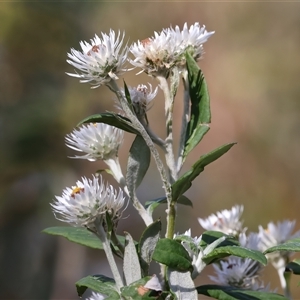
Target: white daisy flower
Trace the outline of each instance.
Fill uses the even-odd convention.
[[[103,218],[107,212],[115,223],[115,224],[121,215],[120,210],[124,204],[123,192],[120,188],[118,192],[110,185],[105,185],[100,175],[100,183],[98,178],[94,176],[91,180],[84,177],[83,176],[81,181],[77,181],[75,186],[65,188],[63,191],[62,196],[55,196],[56,200],[51,205],[56,218],[61,221],[69,223],[74,226],[79,227],[84,227],[93,228],[96,221],[101,223],[105,220]]]
[[[101,85],[108,84],[113,79],[118,79],[118,75],[124,71],[123,66],[127,59],[128,50],[127,45],[122,51],[121,49],[125,35],[120,36],[120,31],[116,37],[116,33],[111,29],[109,35],[101,32],[101,39],[96,35],[89,43],[85,41],[81,41],[80,44],[82,51],[78,51],[72,48],[70,53],[67,54],[68,58],[67,62],[79,70],[81,73],[66,73],[69,75],[75,77],[80,78],[80,82],[85,83],[87,82],[92,84],[95,89]]]
[[[179,26],[175,26],[175,29],[171,28],[164,29],[165,33],[172,36],[175,41],[175,45],[183,52],[181,63],[183,66],[185,63],[185,59],[184,52],[189,51],[196,61],[203,56],[203,45],[208,39],[210,37],[214,34],[214,31],[210,32],[206,32],[205,26],[201,26],[197,21],[196,23],[188,28],[187,23],[185,23],[182,30],[180,30]]]
[[[245,230],[242,226],[243,221],[240,221],[240,218],[243,212],[244,207],[241,205],[236,205],[230,210],[223,210],[214,214],[210,215],[207,219],[198,218],[198,220],[201,226],[206,230],[219,231],[229,235],[232,235],[237,236],[237,235]]]
[[[81,156],[76,156],[72,158],[86,159],[90,161],[100,160],[104,160],[113,159],[118,156],[118,150],[123,141],[124,131],[115,127],[102,123],[95,123],[93,124],[83,125],[78,129],[74,129],[72,133],[66,135],[65,141],[67,146],[72,149],[77,151],[87,153]]]
[[[261,268],[256,262],[248,258],[244,259],[239,257],[230,257],[226,260],[221,260],[219,264],[212,264],[217,276],[209,276],[211,280],[219,284],[238,288],[242,288],[254,290],[260,290],[264,288],[259,279]]]
[[[133,54],[135,58],[133,60],[129,59],[130,62],[133,66],[141,68],[144,72],[150,75],[157,76],[159,75],[167,77],[171,69],[176,63],[178,58],[181,53],[179,48],[177,47],[172,35],[170,32],[163,31],[159,33],[154,32],[154,36],[135,43],[131,46],[129,50]]]
[[[250,249],[260,251],[259,245],[260,243],[260,237],[258,233],[251,232],[248,236],[247,236],[245,232],[241,232],[239,236],[239,242],[241,246]]]
[[[259,226],[259,232],[260,242],[259,246],[261,251],[264,251],[271,247],[279,245],[286,242],[291,239],[300,237],[300,230],[293,234],[294,228],[296,223],[297,222],[293,221],[286,220],[282,222],[277,222],[277,224],[270,222],[265,230],[262,226]],[[287,251],[275,251],[277,252],[268,253],[267,257],[274,267],[283,274],[286,265],[290,260],[292,253]]]

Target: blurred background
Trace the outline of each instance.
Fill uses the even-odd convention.
[[[0,299],[78,299],[74,283],[82,277],[92,274],[110,274],[102,252],[76,245],[61,238],[42,234],[45,227],[65,225],[54,218],[49,203],[67,186],[71,186],[82,176],[90,176],[96,169],[104,168],[104,164],[69,159],[75,154],[63,144],[65,135],[71,132],[79,121],[89,115],[114,109],[113,96],[106,87],[91,90],[89,84],[79,84],[78,80],[67,76],[64,72],[73,72],[73,68],[65,62],[71,47],[79,49],[79,41],[92,39],[95,34],[108,33],[110,28],[124,30],[129,43],[152,36],[154,32],[170,26],[183,26],[184,22],[205,24],[208,31],[217,31],[204,46],[206,54],[200,64],[208,83],[211,98],[212,118],[211,129],[202,142],[189,156],[183,170],[187,171],[199,156],[227,142],[239,142],[220,159],[207,167],[186,194],[194,202],[194,208],[179,206],[176,231],[183,232],[192,227],[192,235],[199,236],[203,231],[197,220],[223,209],[229,209],[236,204],[244,204],[243,221],[249,232],[258,230],[258,224],[266,227],[269,221],[296,220],[296,229],[300,229],[299,214],[300,188],[300,55],[300,3],[200,2],[52,2],[11,2],[0,3],[0,106],[0,271]],[[163,192],[154,162],[137,193],[142,202],[161,196]],[[154,131],[164,137],[164,113],[162,93],[160,91],[148,116]],[[120,222],[119,232],[128,231],[137,239],[145,227],[136,213],[129,208],[125,219]],[[155,87],[156,81],[134,70],[124,76],[127,84],[132,86],[149,82]],[[264,273],[264,283],[270,282],[272,290],[280,285],[273,267],[268,266]],[[121,165],[125,171],[128,150],[133,139],[132,135],[126,134],[125,142],[120,152]],[[181,116],[181,93],[180,89],[174,117],[175,136],[179,132]],[[294,276],[291,285],[294,299],[300,299],[299,279]],[[197,284],[209,283],[208,274],[213,274],[210,266],[197,280]],[[164,206],[154,213],[165,222]],[[105,176],[114,185],[113,178]]]

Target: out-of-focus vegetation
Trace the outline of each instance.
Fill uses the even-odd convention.
[[[237,145],[220,160],[208,167],[187,194],[194,203],[194,209],[179,207],[177,230],[183,232],[192,226],[192,234],[199,236],[202,231],[196,217],[203,217],[236,204],[245,204],[244,223],[251,231],[256,231],[259,224],[265,226],[270,220],[297,219],[297,230],[300,225],[298,217],[300,196],[300,83],[300,32],[299,3],[281,3],[131,2],[42,2],[1,2],[0,7],[0,106],[0,197],[0,299],[77,299],[74,282],[87,274],[110,274],[100,251],[89,250],[58,238],[40,234],[41,230],[49,226],[64,225],[55,220],[49,205],[55,195],[59,195],[64,187],[72,185],[81,175],[89,176],[104,165],[66,158],[74,154],[64,146],[64,137],[82,119],[91,114],[115,109],[112,94],[104,87],[93,90],[86,84],[79,84],[78,80],[67,76],[65,72],[73,72],[72,67],[65,62],[67,53],[71,47],[78,49],[80,40],[89,40],[95,33],[108,32],[110,28],[125,30],[129,43],[149,36],[165,27],[199,22],[217,33],[205,44],[206,55],[200,63],[209,85],[213,116],[211,130],[186,163],[185,170],[202,154],[226,142],[237,141]],[[161,195],[161,185],[153,165],[139,191],[140,198],[145,201]],[[163,136],[163,98],[159,95],[148,116],[154,130]],[[126,218],[120,222],[120,231],[125,230],[138,237],[141,233],[143,226],[136,213],[128,208]],[[156,81],[144,75],[135,76],[135,70],[125,77],[128,85],[149,82],[156,87]],[[264,281],[274,288],[280,284],[274,271],[270,266],[265,272]],[[127,153],[132,137],[128,134],[119,155],[125,170]],[[175,120],[181,121],[179,96],[174,119],[176,133],[180,130]],[[295,299],[300,297],[295,276],[292,281],[292,292]],[[203,283],[209,281],[206,273],[198,279]],[[157,211],[156,216],[165,217],[163,208]]]

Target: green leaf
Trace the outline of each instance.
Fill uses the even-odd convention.
[[[296,275],[300,275],[300,259],[296,259],[293,261],[288,263],[286,266],[285,272],[291,272]]]
[[[83,278],[76,282],[76,285],[78,296],[81,297],[88,287],[94,291],[105,295],[108,297],[106,299],[116,300],[120,300],[120,296],[116,290],[115,283],[115,281],[111,278],[107,277],[103,275],[95,275],[93,276],[88,276]]]
[[[84,228],[68,227],[49,227],[51,228],[44,229],[42,232],[47,234],[60,236],[64,237],[70,241],[85,246],[96,249],[103,249],[102,244],[98,237],[91,232]]]
[[[191,101],[191,108],[189,121],[186,132],[185,141],[185,147],[184,151],[183,160],[184,161],[190,151],[194,149],[202,139],[209,129],[209,125],[207,124],[211,122],[210,102],[208,90],[206,82],[202,72],[193,57],[187,52],[186,55],[186,61],[188,73],[189,92]]]
[[[226,144],[206,154],[201,156],[199,160],[193,165],[191,169],[182,175],[172,186],[172,195],[173,201],[175,201],[191,187],[192,183],[193,180],[202,172],[207,165],[215,161],[216,160],[228,151],[235,143],[229,143],[231,144]]]
[[[134,242],[130,234],[124,231],[125,235],[125,248],[123,264],[123,271],[127,286],[128,285],[140,279],[141,279],[141,270],[139,260]]]
[[[264,265],[268,264],[267,263],[267,259],[261,252],[254,250],[238,246],[225,246],[221,247],[218,247],[202,258],[203,261],[207,264],[209,264],[213,262],[218,259],[225,257],[229,255],[232,255],[244,258],[249,258],[253,260],[257,261]]]
[[[153,212],[155,208],[159,206],[160,204],[164,204],[167,203],[167,198],[165,197],[161,197],[153,200],[150,200],[145,203],[145,206],[150,214],[152,215]],[[177,203],[188,206],[193,207],[192,201],[185,196],[183,195],[178,198]]]
[[[77,124],[77,126],[79,126],[85,123],[104,123],[118,128],[131,133],[135,134],[139,134],[137,130],[136,130],[130,125],[131,121],[129,119],[118,114],[112,113],[100,113],[102,114],[98,114],[92,115],[84,119]]]
[[[182,245],[177,241],[166,238],[159,240],[154,251],[152,259],[169,267],[175,270],[184,272],[193,269],[190,257],[188,253]]]
[[[183,157],[183,161],[184,163],[185,159],[190,152],[197,146],[204,136],[209,130],[210,129],[209,125],[205,124],[199,124],[193,131],[190,136],[188,140],[185,143],[185,145]]]
[[[131,146],[128,159],[127,166],[126,182],[130,193],[134,193],[142,181],[149,167],[151,154],[149,148],[144,140],[141,136],[137,135]]]
[[[128,102],[129,106],[129,108],[130,108],[132,112],[134,112],[133,105],[131,98],[130,93],[127,86],[126,82],[124,80],[124,86],[125,96]]]
[[[141,259],[141,264],[143,268],[145,274],[147,274],[150,263],[152,260],[152,256],[155,249],[157,243],[160,237],[161,226],[161,222],[162,221],[158,220],[149,225],[144,231],[141,237],[138,245],[138,249]]]
[[[281,295],[272,293],[242,289],[232,287],[216,285],[203,285],[196,288],[199,294],[200,294],[221,300],[289,300]]]
[[[297,243],[294,239],[293,241],[289,241],[285,243],[272,247],[264,251],[264,254],[266,254],[278,251],[284,251],[299,252],[300,250],[300,241],[298,242]]]
[[[220,243],[218,247],[234,245],[239,245],[239,244],[238,240],[234,237],[230,236],[218,231],[205,231],[202,235],[201,242],[200,240],[200,245],[201,247],[205,247],[210,244],[214,242],[216,240],[224,236],[227,238],[221,243]]]
[[[154,300],[155,298],[149,296],[149,293],[150,295],[151,291],[149,291],[145,293],[145,290],[143,288],[146,283],[151,279],[151,276],[147,276],[133,283],[128,286],[125,286],[121,288],[121,293],[122,299],[129,300],[139,300],[152,299]]]
[[[96,235],[84,228],[70,227],[51,227],[46,229],[45,228],[42,232],[50,235],[54,235],[63,237],[67,239],[72,242],[85,246],[96,249],[103,249],[102,243]],[[123,243],[124,243],[125,239],[123,236],[118,236],[119,241]]]

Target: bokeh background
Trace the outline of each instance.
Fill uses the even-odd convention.
[[[65,147],[64,138],[80,120],[91,114],[114,109],[113,96],[105,86],[92,90],[88,84],[79,84],[78,80],[67,76],[64,72],[73,72],[73,68],[66,63],[66,53],[73,47],[79,50],[79,41],[92,39],[95,33],[108,32],[110,28],[125,31],[129,43],[146,38],[166,27],[199,22],[217,33],[205,44],[205,57],[200,63],[208,83],[212,102],[212,120],[211,129],[202,142],[192,153],[186,162],[184,170],[188,169],[199,156],[225,143],[235,141],[239,143],[219,160],[210,165],[195,182],[187,195],[194,203],[194,208],[179,207],[176,231],[183,232],[192,226],[192,234],[198,236],[203,232],[196,219],[223,209],[229,209],[236,204],[243,204],[245,208],[243,219],[248,231],[257,231],[258,225],[266,226],[269,221],[297,220],[296,229],[300,229],[299,214],[300,188],[300,55],[300,3],[276,2],[253,3],[247,2],[122,2],[12,2],[0,2],[0,106],[0,287],[0,299],[78,299],[74,285],[75,281],[90,274],[110,274],[101,251],[87,249],[59,238],[42,234],[43,229],[50,226],[65,225],[55,220],[49,205],[55,195],[60,195],[63,188],[70,186],[82,176],[88,176],[105,165],[67,158],[75,153]],[[142,202],[162,195],[161,184],[153,163],[138,192]],[[164,114],[162,93],[160,92],[148,116],[154,130],[164,137]],[[143,230],[143,224],[135,212],[129,208],[125,219],[120,222],[120,234],[125,229],[137,239]],[[133,70],[124,76],[128,85],[150,82],[154,87],[157,82],[143,74],[137,76]],[[268,266],[263,274],[265,283],[271,282],[272,290],[280,285],[272,266]],[[127,134],[120,155],[121,164],[125,171],[127,154],[134,136]],[[174,118],[175,135],[180,131],[180,90]],[[294,299],[300,299],[298,280],[294,275],[291,286]],[[210,282],[207,274],[213,274],[210,267],[197,281],[197,285]],[[164,207],[156,211],[155,216],[164,219]],[[114,185],[113,178],[105,177]]]

